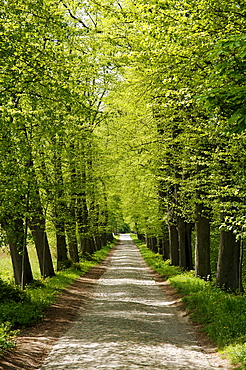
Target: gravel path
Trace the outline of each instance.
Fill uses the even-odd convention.
[[[182,317],[178,311],[166,297],[153,279],[149,269],[143,260],[138,250],[128,235],[121,235],[121,242],[111,259],[111,264],[100,280],[95,290],[95,298],[86,312],[81,311],[81,315],[76,324],[72,326],[66,334],[60,338],[40,370],[87,369],[139,369],[202,370],[229,369],[220,358],[199,346],[192,327],[186,318]]]

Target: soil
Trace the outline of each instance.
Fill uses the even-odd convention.
[[[23,369],[28,370],[39,369],[43,361],[48,355],[58,338],[67,331],[72,324],[75,323],[78,317],[79,310],[86,310],[93,297],[93,291],[98,280],[106,271],[115,248],[112,248],[109,254],[103,262],[98,266],[94,267],[88,272],[77,280],[57,298],[56,302],[46,311],[43,320],[31,327],[21,330],[16,342],[16,348],[10,352],[7,352],[0,360],[0,370],[6,370]],[[153,277],[168,298],[173,301],[182,316],[187,316],[188,314],[180,296],[173,287],[158,274],[152,270]],[[209,340],[207,336],[202,331],[201,326],[193,324],[200,343],[211,350],[213,354],[216,348]]]

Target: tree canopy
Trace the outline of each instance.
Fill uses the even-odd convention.
[[[47,223],[56,235],[57,270],[79,261],[80,256],[95,251],[110,238],[113,232],[133,230],[144,237],[151,248],[163,254],[163,258],[185,269],[195,269],[195,275],[209,280],[216,272],[211,263],[211,253],[218,250],[217,285],[231,290],[242,290],[241,273],[242,242],[245,236],[245,133],[246,121],[245,98],[246,35],[245,25],[246,9],[242,0],[216,2],[212,0],[184,1],[163,0],[139,1],[128,0],[80,1],[76,0],[44,1],[22,0],[16,2],[9,0],[2,2],[0,17],[1,91],[0,103],[1,117],[0,122],[1,148],[0,225],[10,247],[17,284],[26,284],[33,279],[28,261],[27,232],[31,232],[37,250],[42,277],[54,274],[47,230]],[[211,246],[211,233],[218,236],[217,247]],[[26,264],[26,277],[23,277],[23,258]]]

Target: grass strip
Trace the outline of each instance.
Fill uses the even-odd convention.
[[[147,248],[146,244],[138,240],[135,234],[131,236],[138,247],[143,257],[149,266],[156,271],[162,276],[169,280],[171,284],[179,293],[183,295],[183,300],[190,315],[194,322],[202,324],[203,330],[218,347],[220,352],[229,357],[233,364],[238,365],[237,369],[246,369],[246,302],[245,295],[238,295],[226,292],[214,286],[213,283],[194,277],[194,271],[185,272],[176,267],[170,265],[169,261],[164,261],[161,255],[153,252]]]

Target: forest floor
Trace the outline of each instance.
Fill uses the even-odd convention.
[[[214,346],[202,332],[200,327],[192,324],[179,296],[174,289],[157,274],[147,267],[138,250],[131,240],[126,236],[110,253],[101,265],[93,268],[79,279],[61,294],[55,303],[47,311],[43,320],[32,327],[22,330],[17,339],[17,346],[14,351],[6,353],[4,357],[0,359],[0,370],[20,369],[31,370],[41,368],[47,370],[60,369],[140,369],[201,370],[232,369],[226,360],[219,357]]]

